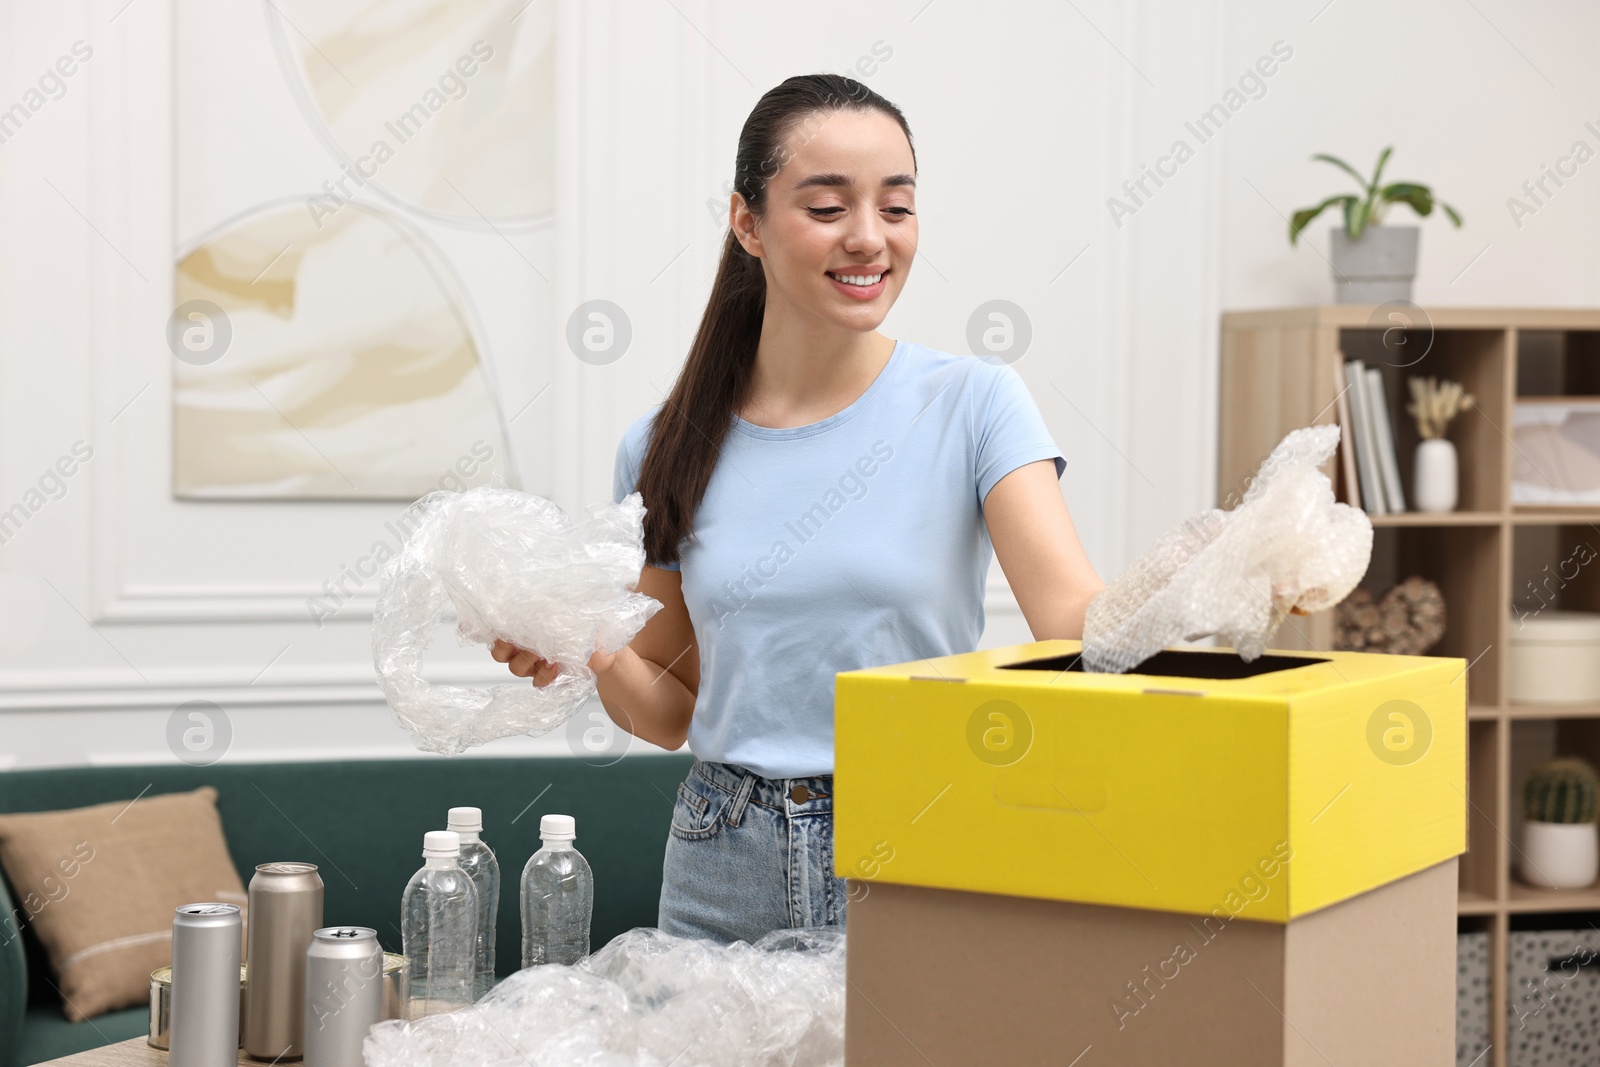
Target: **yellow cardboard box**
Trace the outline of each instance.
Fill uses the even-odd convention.
[[[1231,648],[1168,649],[1123,676],[1082,672],[1077,641],[1058,640],[839,673],[835,693],[835,870],[842,877],[972,892],[1286,922],[1459,855],[1466,849],[1466,662],[1461,658],[1272,651],[1247,664]]]

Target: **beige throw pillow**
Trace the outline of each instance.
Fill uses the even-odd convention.
[[[15,936],[17,925],[31,922],[56,976],[67,1018],[77,1022],[108,1011],[148,1003],[150,971],[170,964],[173,909],[186,903],[218,901],[246,905],[245,889],[229,855],[215,803],[217,790],[207,785],[188,793],[156,795],[65,811],[0,815],[0,860],[14,892],[16,912],[4,922],[3,936]]]

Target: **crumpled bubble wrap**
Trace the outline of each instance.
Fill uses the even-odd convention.
[[[511,974],[471,1008],[412,1021],[389,1020],[371,1028],[363,1046],[366,1067],[707,1067],[838,1067],[842,1065],[845,1000],[845,933],[839,926],[770,932],[753,945],[741,941],[728,945],[673,936],[652,928],[631,929],[576,965],[543,965]]]
[[[1320,469],[1339,443],[1340,427],[1333,424],[1299,428],[1285,436],[1261,465],[1241,502],[1232,510],[1211,509],[1190,518],[1162,536],[1142,557],[1092,600],[1086,612],[1082,656],[1087,671],[1122,673],[1173,643],[1221,634],[1247,663],[1260,656],[1286,613],[1307,614],[1334,606],[1355,588],[1370,563],[1373,535],[1370,519],[1363,510],[1335,502],[1331,482]]]
[[[396,717],[421,750],[451,755],[505,736],[543,734],[567,721],[595,691],[595,677],[587,662],[593,651],[619,652],[662,605],[634,589],[644,565],[642,497],[636,491],[618,504],[590,505],[590,518],[575,524],[559,506],[544,498],[494,484],[461,491],[435,490],[413,503],[401,521],[410,533],[399,553],[385,562],[376,599],[371,643],[378,680]],[[527,679],[483,689],[427,682],[422,675],[422,658],[439,624],[453,610],[459,618],[458,639],[463,646],[503,639],[559,665],[557,677],[541,688]]]

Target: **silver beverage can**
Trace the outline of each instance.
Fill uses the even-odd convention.
[[[153,1048],[167,1050],[169,1046],[171,1011],[171,980],[172,968],[168,966],[151,971],[149,1024],[147,1042]],[[244,1015],[245,967],[241,966],[238,985],[239,1017],[241,1021],[240,1038],[242,1042],[242,1022]]]
[[[304,1067],[363,1067],[362,1043],[369,1029],[383,1018],[385,956],[374,929],[354,926],[317,929],[306,954],[305,970]]]
[[[223,903],[196,903],[177,907],[173,924],[169,1051],[169,1067],[222,1067],[236,1063],[239,1043],[239,1003],[238,990],[242,918],[238,905]]]
[[[384,976],[383,1015],[384,1020],[406,1019],[409,981],[409,967],[406,958],[402,954],[385,952]]]
[[[306,954],[316,930],[323,926],[323,883],[314,864],[301,862],[275,862],[258,865],[248,887],[247,977],[243,1048],[251,1058],[272,1061],[301,1059],[304,1019]]]

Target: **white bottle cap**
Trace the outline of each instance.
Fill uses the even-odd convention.
[[[575,836],[575,821],[572,816],[560,814],[548,814],[541,817],[540,836],[542,840],[573,840]]]
[[[447,823],[448,829],[459,832],[481,833],[483,828],[481,808],[464,806],[462,807],[452,807],[448,810]]]
[[[424,858],[458,857],[460,853],[460,834],[451,830],[436,830],[426,832],[423,853]]]

